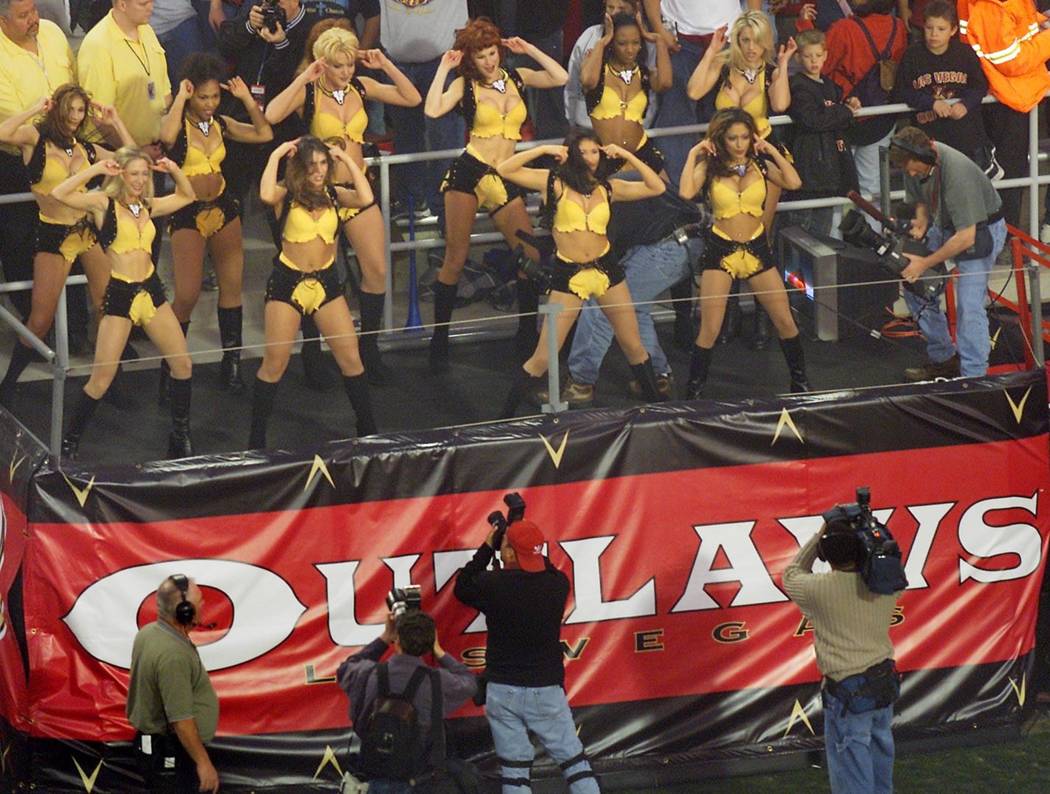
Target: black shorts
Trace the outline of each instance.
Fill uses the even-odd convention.
[[[240,215],[240,202],[226,189],[222,194],[210,201],[195,201],[172,214],[169,220],[168,228],[170,234],[183,229],[193,229],[207,239],[220,231]]]
[[[513,183],[503,179],[493,168],[472,154],[468,149],[453,161],[445,175],[441,184],[440,192],[453,191],[474,195],[478,201],[479,208],[488,211],[491,216],[515,199],[524,197],[526,191]]]
[[[268,281],[265,297],[266,302],[274,301],[286,303],[291,306],[302,316],[311,315],[326,304],[344,295],[344,284],[333,264],[321,270],[310,272],[304,272],[288,266],[279,260],[275,260],[273,271]]]
[[[660,150],[650,138],[646,137],[645,141],[634,153],[636,157],[658,174],[665,170],[665,160],[664,156]],[[614,166],[612,173],[615,173],[627,167],[627,162],[623,160],[613,160]]]
[[[763,227],[756,238],[746,242],[738,242],[722,236],[711,227],[706,233],[704,240],[704,246],[700,261],[701,270],[723,270],[735,279],[748,279],[774,267],[774,258]]]
[[[624,281],[626,276],[623,268],[610,249],[595,261],[584,263],[569,262],[556,255],[553,259],[550,290],[575,295],[584,300],[602,295],[609,289]]]
[[[38,223],[36,241],[36,252],[60,255],[71,264],[81,255],[97,244],[97,232],[88,215],[76,224],[68,225],[51,223],[41,218]]]
[[[136,325],[144,326],[148,324],[159,307],[167,301],[164,286],[158,274],[155,271],[143,281],[133,282],[125,281],[115,276],[111,276],[102,300],[102,314],[126,318]]]

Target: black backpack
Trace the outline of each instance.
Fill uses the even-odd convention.
[[[424,772],[431,765],[425,744],[425,735],[419,724],[413,699],[421,683],[431,672],[432,702],[440,720],[441,701],[440,682],[437,671],[421,666],[414,671],[402,693],[391,693],[390,688],[388,664],[384,662],[377,665],[378,686],[377,695],[368,711],[363,724],[357,732],[361,739],[361,771],[370,779],[410,780]]]
[[[860,17],[851,18],[860,27],[867,40],[874,60],[873,64],[855,85],[851,93],[859,99],[863,107],[888,104],[891,100],[895,80],[896,64],[892,58],[892,51],[898,30],[898,21],[896,17],[892,18],[892,28],[884,49],[880,52],[869,30]],[[895,116],[889,115],[860,119],[847,131],[846,136],[849,142],[854,145],[870,145],[882,139],[895,125]]]

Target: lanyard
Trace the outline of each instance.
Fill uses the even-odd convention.
[[[138,42],[142,49],[145,60],[139,57],[138,53],[132,41],[126,38],[124,40],[127,45],[136,59],[142,67],[147,77],[151,76],[148,51],[145,46],[141,41]]]

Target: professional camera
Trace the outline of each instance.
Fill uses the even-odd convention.
[[[286,11],[279,4],[278,0],[262,0],[260,7],[263,19],[263,23],[270,33],[276,33],[279,24],[282,30],[287,30],[288,22]]]
[[[895,220],[892,225],[883,224],[881,234],[873,229],[858,210],[850,209],[843,217],[839,227],[842,238],[849,244],[875,252],[881,266],[898,278],[910,262],[904,254],[926,255],[930,253],[924,245],[908,236],[911,220]],[[923,300],[930,301],[936,300],[944,289],[948,271],[944,263],[940,263],[925,272],[921,279],[913,283],[904,283],[905,288]],[[875,218],[881,221],[890,219]]]
[[[394,587],[387,595],[386,602],[388,609],[395,617],[400,617],[403,613],[421,610],[421,587],[417,585],[410,585],[403,588]]]
[[[508,509],[505,517],[500,511],[495,511],[489,514],[487,521],[496,531],[493,537],[493,549],[498,552],[501,547],[507,529],[509,525],[524,518],[526,505],[519,493],[515,492],[507,494],[502,498]]]
[[[838,506],[822,514],[825,523],[844,520],[849,524],[854,536],[859,543],[858,566],[863,580],[870,591],[879,594],[892,594],[907,588],[907,580],[903,569],[901,552],[889,529],[875,518],[870,508],[870,488],[861,487],[856,490],[857,502]],[[825,542],[840,532],[822,536],[818,549],[818,557],[826,561]]]

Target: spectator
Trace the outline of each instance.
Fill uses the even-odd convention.
[[[202,51],[205,46],[196,10],[190,0],[154,0],[149,23],[164,49],[168,73],[169,77],[178,74],[183,60],[191,53]]]
[[[431,0],[424,4],[408,0],[381,0],[381,45],[399,71],[406,75],[418,91],[424,96],[433,81],[443,54],[452,47],[458,30],[465,27],[468,20],[466,0]],[[403,154],[459,148],[464,143],[465,129],[462,118],[456,114],[446,114],[439,117],[426,117],[421,106],[407,108],[389,107],[396,153]],[[435,215],[443,214],[443,202],[438,189],[442,176],[449,167],[449,160],[432,161],[395,168],[401,204],[407,208],[410,204],[420,216],[427,211]]]
[[[65,36],[56,24],[39,18],[34,0],[0,0],[0,121],[22,113],[37,103],[42,97],[51,96],[60,85],[75,81],[75,63],[73,53]],[[32,280],[38,210],[34,202],[0,204],[0,262],[5,280],[10,282]],[[28,193],[31,188],[19,147],[3,145],[0,149],[0,194]],[[9,295],[23,317],[30,315],[31,301],[29,291]]]
[[[380,35],[380,15],[379,0],[305,0],[306,9],[319,19],[334,18],[332,17],[348,19],[358,37],[362,52],[378,47]],[[358,17],[360,17],[362,24],[358,26]]]

